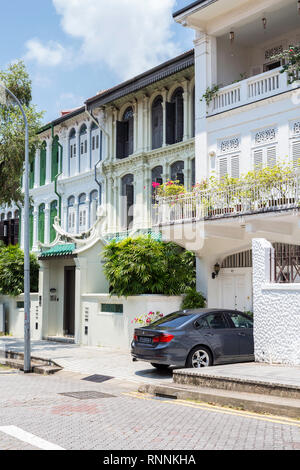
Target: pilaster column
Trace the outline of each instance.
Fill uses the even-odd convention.
[[[166,110],[167,94],[168,90],[164,88],[161,92],[161,94],[163,98],[162,106],[163,108],[163,145],[161,146],[165,147],[166,145],[166,128],[167,124],[166,119]]]
[[[150,131],[149,133],[150,128],[150,124],[149,124],[151,120],[150,117],[149,102],[149,98],[146,94],[143,97],[143,119],[142,140],[143,138],[142,144],[142,148],[143,152],[147,152],[150,148],[150,143],[149,145],[150,137]]]
[[[183,141],[187,140],[190,136],[189,135],[189,126],[190,116],[189,101],[189,97],[188,82],[189,81],[185,80],[182,83],[182,87],[184,91],[183,93],[184,109],[184,120],[183,137]]]
[[[81,155],[80,140],[80,135],[79,128],[76,128],[76,159],[77,157],[76,164],[76,174],[80,174],[80,159]]]
[[[116,129],[118,117],[118,109],[114,107],[112,109],[112,126],[111,145],[111,160],[115,160],[116,158],[116,138],[117,129]]]
[[[136,153],[138,149],[138,104],[137,100],[135,100],[132,102],[133,114],[134,124],[133,149],[133,153]]]
[[[92,123],[91,121],[87,127],[87,147],[88,155],[87,153],[88,163],[88,168],[91,169],[92,169],[92,156],[91,133]],[[100,145],[100,135],[99,137],[99,147]]]
[[[195,90],[195,130],[196,134],[195,143],[196,173],[196,180],[200,181],[208,176],[209,169],[208,154],[207,125],[207,106],[205,100],[201,101],[206,89],[216,83],[217,79],[217,47],[216,38],[201,32],[197,32],[197,36],[194,42],[195,48],[195,75],[196,79]]]
[[[49,244],[50,238],[50,205],[51,204],[47,203],[45,205],[45,234],[44,241],[46,245]]]
[[[40,149],[38,149],[36,150],[35,159],[34,182],[34,188],[36,188],[40,186]]]
[[[76,201],[74,205],[75,217],[75,233],[78,234],[79,232],[79,205],[77,201]]]
[[[62,220],[61,224],[64,230],[67,231],[68,231],[68,204],[66,200],[62,202]]]
[[[46,184],[50,184],[51,182],[51,176],[52,150],[52,144],[53,140],[52,138],[48,138],[47,140],[46,159]]]
[[[35,205],[33,213],[33,251],[37,251],[38,247],[38,209]]]

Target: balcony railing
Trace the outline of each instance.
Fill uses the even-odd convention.
[[[156,203],[153,207],[153,225],[155,226],[194,221],[214,219],[259,213],[279,211],[293,209],[300,207],[300,173],[295,173],[290,177],[282,179],[271,186],[270,183],[245,184],[242,186],[230,186],[223,190],[212,189],[194,193],[189,193],[172,197],[158,198]]]
[[[268,72],[264,73],[225,87],[221,89],[210,105],[208,114],[211,115],[237,107],[252,103],[265,98],[273,96],[292,89],[292,88],[287,82],[286,74],[280,73],[281,68],[279,68]]]

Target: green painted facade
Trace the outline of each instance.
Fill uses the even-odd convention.
[[[45,237],[45,204],[41,204],[39,207],[38,224],[38,238],[39,242],[44,243]]]
[[[59,140],[58,136],[55,136],[53,140],[52,147],[52,153],[51,172],[51,181],[54,181],[57,175],[58,175],[59,161],[59,147],[58,142],[59,144]]]
[[[45,185],[46,179],[46,156],[47,152],[46,147],[46,142],[43,142],[40,153],[40,186],[41,186]]]
[[[51,243],[55,240],[56,236],[56,233],[54,228],[53,227],[54,222],[55,218],[57,215],[57,208],[58,204],[57,201],[53,201],[51,204],[50,209],[50,243]]]

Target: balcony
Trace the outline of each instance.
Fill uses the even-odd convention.
[[[195,193],[189,193],[177,196],[162,198],[158,198],[157,204],[153,206],[153,226],[160,226],[221,219],[226,218],[283,211],[299,210],[300,204],[300,173],[295,173],[290,177],[281,180],[271,187],[270,184],[257,184],[238,186],[230,186],[224,190],[211,189]]]
[[[281,67],[280,67],[271,71],[260,74],[225,87],[220,89],[217,95],[209,105],[208,114],[210,116],[236,108],[289,91],[293,90],[293,87],[287,83],[287,77],[285,73],[284,74],[280,73]]]

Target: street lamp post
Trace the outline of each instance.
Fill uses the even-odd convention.
[[[26,115],[20,102],[16,96],[0,82],[0,86],[4,91],[4,98],[5,96],[5,92],[16,102],[20,109],[24,119],[25,129],[25,185],[24,208],[24,373],[28,373],[31,372],[31,354],[30,331],[30,258],[29,235],[29,142],[28,123]],[[5,104],[7,100],[3,99],[3,104]],[[0,93],[0,104],[1,102],[1,95]]]

